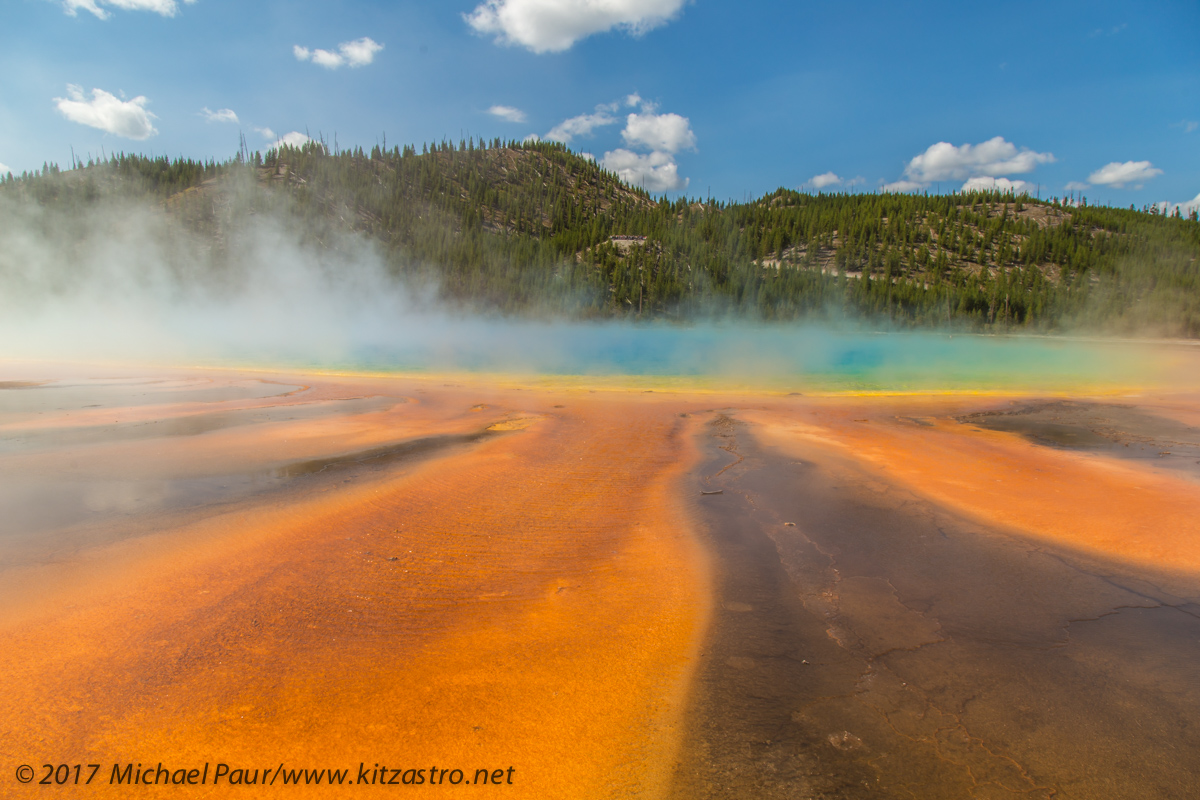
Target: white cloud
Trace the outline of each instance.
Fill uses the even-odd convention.
[[[353,68],[372,64],[376,53],[384,49],[383,45],[374,41],[367,36],[359,39],[339,44],[336,52],[322,49],[311,49],[295,44],[293,50],[294,56],[301,61],[309,61],[332,70],[345,66]]]
[[[384,49],[382,44],[378,43],[367,37],[338,45],[339,51],[345,58],[350,67],[357,67],[367,65],[373,62],[376,53]]]
[[[255,127],[254,130],[262,135],[266,140],[270,141],[277,140],[277,135],[270,127]]]
[[[281,137],[270,146],[276,148],[283,146],[300,147],[314,140],[301,132],[293,131],[286,134]],[[270,129],[263,129],[264,132]]]
[[[925,184],[907,180],[901,180],[894,182],[884,184],[882,188],[884,192],[901,193],[917,191],[926,188]]]
[[[688,0],[486,0],[463,18],[479,34],[494,34],[496,43],[522,46],[536,53],[559,52],[569,49],[576,41],[617,27],[638,36],[669,21],[679,13]]]
[[[904,171],[904,176],[912,181],[924,183],[943,180],[964,180],[969,178],[1031,172],[1038,164],[1055,162],[1054,156],[1049,153],[1038,153],[1025,148],[1019,150],[1015,145],[998,136],[977,145],[964,144],[956,147],[946,142],[938,142],[910,161]]]
[[[1128,184],[1136,184],[1134,188],[1141,188],[1142,183],[1162,173],[1161,169],[1154,168],[1150,161],[1128,162],[1112,162],[1092,173],[1088,179],[1092,184],[1106,185],[1118,188],[1122,188]]]
[[[58,110],[69,120],[103,130],[116,135],[135,140],[144,140],[158,133],[150,121],[156,116],[144,109],[147,99],[143,95],[124,102],[108,92],[95,88],[91,91],[92,100],[86,101],[81,86],[69,84],[67,88],[67,98],[53,98]]]
[[[575,136],[589,136],[595,128],[609,125],[615,123],[616,119],[606,110],[599,108],[596,113],[580,115],[566,120],[553,128],[544,138],[548,140],[570,143]]]
[[[527,118],[525,112],[514,107],[499,105],[494,105],[488,109],[488,113],[512,123],[521,123],[525,122]]]
[[[622,148],[606,152],[598,163],[628,183],[655,192],[683,190],[688,184],[688,179],[680,177],[674,155],[677,151],[696,148],[696,137],[687,118],[674,113],[656,114],[657,105],[645,100],[635,92],[620,100],[596,106],[594,113],[581,115],[565,120],[545,135],[545,139],[569,144],[574,138],[591,135],[595,129],[617,123],[616,112],[622,107],[639,107],[640,113],[627,114],[622,136],[628,147],[652,151],[646,154]],[[583,154],[587,159],[596,160],[591,154]]]
[[[1119,34],[1122,31],[1128,27],[1127,23],[1122,23],[1107,29],[1101,28],[1097,28],[1092,31],[1090,35],[1093,38],[1100,36],[1111,36]]]
[[[1184,128],[1186,133],[1190,133],[1194,132],[1198,129],[1200,129],[1200,122],[1194,121],[1185,121]]]
[[[178,0],[63,0],[63,7],[68,15],[75,16],[80,9],[90,12],[100,19],[106,19],[112,14],[101,6],[107,6],[123,10],[136,10],[151,11],[167,17],[174,17],[178,11]],[[186,4],[192,4],[197,0],[181,0]]]
[[[829,172],[814,176],[807,183],[818,190],[823,189],[827,187],[841,184],[843,179],[831,171]]]
[[[1003,177],[997,178],[986,176],[979,176],[968,179],[961,187],[960,192],[983,191],[997,191],[1016,194],[1029,194],[1034,185],[1022,180],[1011,180]]]
[[[1193,200],[1182,203],[1171,203],[1164,201],[1155,204],[1163,215],[1173,215],[1177,209],[1181,215],[1186,217],[1195,212],[1200,213],[1200,193]],[[0,175],[3,171],[2,166],[0,168]]]
[[[614,114],[619,111],[622,107],[640,107],[644,113],[649,113],[653,112],[657,109],[658,105],[654,102],[643,99],[638,93],[633,93],[628,95],[622,100],[616,100],[610,103],[596,105],[596,111]]]
[[[1064,188],[1069,191],[1081,191],[1090,188],[1090,184],[1076,181],[1071,181],[1066,184]]]
[[[0,176],[3,176],[12,172],[11,168],[4,164],[0,162]]]
[[[640,187],[652,192],[673,191],[681,191],[687,187],[688,179],[679,177],[677,166],[671,154],[659,150],[646,155],[636,153],[623,149],[606,152],[599,163],[604,168],[615,173],[624,181],[630,185]]]
[[[689,119],[673,113],[659,114],[628,114],[626,125],[621,135],[629,146],[640,146],[656,151],[675,153],[682,149],[695,149],[696,137],[691,129]]]
[[[201,110],[201,115],[205,117],[207,122],[225,122],[238,123],[239,120],[235,112],[228,108],[213,111],[206,107]]]

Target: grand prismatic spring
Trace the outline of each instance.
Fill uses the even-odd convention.
[[[0,758],[4,797],[260,797],[445,796],[616,798],[1186,798],[1200,779],[1200,349],[1186,345],[892,334],[847,336],[660,329],[528,331],[501,337],[504,352],[372,353],[339,365],[0,363],[0,675]],[[23,764],[33,768],[28,786],[12,778]]]

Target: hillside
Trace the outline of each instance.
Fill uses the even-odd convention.
[[[219,253],[235,231],[253,225],[259,215],[280,215],[313,247],[334,247],[341,233],[371,237],[397,277],[435,281],[444,302],[520,314],[547,313],[580,317],[686,318],[728,313],[764,319],[824,318],[886,320],[901,326],[947,325],[983,330],[1089,330],[1200,338],[1200,222],[1128,209],[1064,205],[991,193],[928,196],[903,194],[809,195],[783,189],[746,204],[654,199],[557,144],[496,142],[433,146],[332,152],[320,143],[243,156],[221,164],[121,155],[66,171],[52,167],[0,183],[0,196],[72,214],[119,199],[156,203]]]

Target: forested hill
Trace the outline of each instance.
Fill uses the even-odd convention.
[[[320,142],[238,157],[222,164],[121,155],[63,170],[53,166],[0,183],[0,196],[69,212],[129,198],[153,201],[221,251],[234,231],[254,224],[258,214],[281,213],[316,247],[327,247],[348,231],[375,238],[397,278],[434,278],[446,302],[519,314],[682,319],[727,313],[769,320],[850,318],[913,326],[949,325],[980,330],[1093,330],[1144,335],[1200,337],[1200,221],[1127,209],[1067,205],[996,193],[811,195],[783,189],[749,203],[656,199],[557,144],[497,141],[415,148],[332,151]]]

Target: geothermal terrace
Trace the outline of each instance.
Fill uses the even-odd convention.
[[[1194,387],[1035,393],[802,394],[663,384],[419,375],[316,375],[197,369],[68,367],[12,363],[0,369],[0,759],[4,796],[377,796],[419,779],[421,795],[551,798],[1047,797],[1186,798],[1200,779],[1200,395]],[[59,765],[101,765],[91,784],[39,785]],[[347,770],[345,788],[291,782],[292,770]],[[158,767],[174,775],[206,769],[204,784],[164,788]],[[30,785],[13,779],[19,764],[35,768]]]

